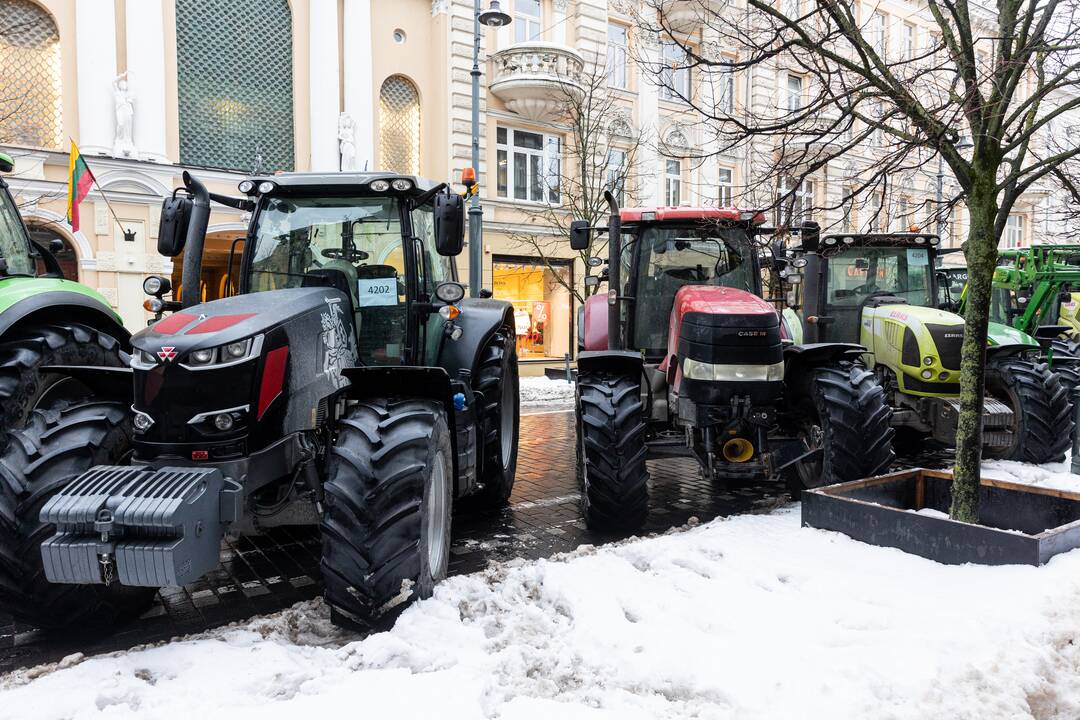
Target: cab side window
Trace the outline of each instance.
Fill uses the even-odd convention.
[[[437,253],[435,245],[434,207],[431,203],[411,211],[411,219],[414,236],[420,240],[418,251],[421,263],[422,291],[430,295],[436,286],[443,282],[453,280],[452,258],[442,256]]]

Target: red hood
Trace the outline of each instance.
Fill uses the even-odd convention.
[[[721,286],[699,285],[687,285],[678,290],[675,297],[669,323],[667,354],[659,369],[666,371],[670,360],[677,355],[681,322],[686,313],[699,313],[715,315],[776,315],[776,309],[761,298],[749,291]]]

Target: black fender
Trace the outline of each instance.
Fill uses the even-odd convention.
[[[638,377],[642,376],[643,360],[640,352],[621,350],[598,350],[596,351],[583,351],[578,354],[577,367],[579,376],[591,372],[612,372],[631,377]]]
[[[455,409],[453,398],[453,387],[446,369],[439,367],[413,366],[362,366],[341,369],[341,374],[351,383],[342,391],[345,399],[360,400],[375,398],[402,397],[430,399],[441,403],[444,407],[453,450],[453,457],[455,496],[460,495],[463,490],[459,485],[463,479],[459,469]]]
[[[785,376],[785,384],[793,388],[802,388],[805,383],[807,371],[814,368],[832,364],[841,360],[855,361],[863,354],[869,352],[864,346],[852,343],[810,343],[799,345],[789,345],[784,348]]]
[[[990,346],[989,344],[986,349],[986,357],[987,361],[1000,358],[1018,356],[1029,352],[1042,350],[1041,346],[1035,346],[1025,343],[1010,343]]]
[[[502,327],[514,328],[513,305],[507,301],[479,298],[466,298],[457,303],[461,313],[454,322],[463,332],[457,341],[445,337],[440,351],[439,362],[451,378],[458,379],[460,370],[465,370],[475,374],[481,353],[495,333]]]
[[[134,402],[134,385],[133,372],[131,368],[104,366],[42,366],[42,371],[59,373],[69,376],[87,387],[97,395],[131,406]]]
[[[118,340],[125,351],[131,351],[130,332],[99,302],[81,293],[62,290],[55,290],[37,294],[14,303],[0,314],[0,336],[20,326],[41,322],[78,322],[110,335]]]

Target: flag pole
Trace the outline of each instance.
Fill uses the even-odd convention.
[[[121,230],[125,240],[134,239],[134,232],[126,229],[123,225],[110,202],[104,190],[97,180],[96,175],[90,167],[85,157],[80,150],[79,155],[86,167],[94,184],[105,201],[110,213]],[[129,232],[131,232],[131,236],[129,239]],[[75,141],[71,141],[73,145]]]

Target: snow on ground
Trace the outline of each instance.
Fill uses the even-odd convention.
[[[1071,455],[1067,454],[1065,461],[1060,463],[1050,463],[1038,465],[1006,460],[985,461],[982,465],[983,477],[1000,479],[1018,483],[1042,486],[1074,492],[1080,492],[1080,475],[1071,474]]]
[[[1080,551],[1057,556],[1044,567],[943,566],[896,550],[863,545],[838,534],[801,528],[797,506],[766,515],[744,515],[668,535],[579,551],[547,561],[509,563],[443,582],[433,598],[407,609],[393,630],[349,643],[330,630],[322,603],[305,603],[273,616],[166,645],[16,673],[0,681],[0,718],[218,718],[264,720],[324,717],[408,717],[591,720],[653,718],[920,718],[1080,718]]]
[[[574,400],[575,385],[564,380],[553,380],[543,376],[537,377],[520,377],[520,405],[572,405]]]

